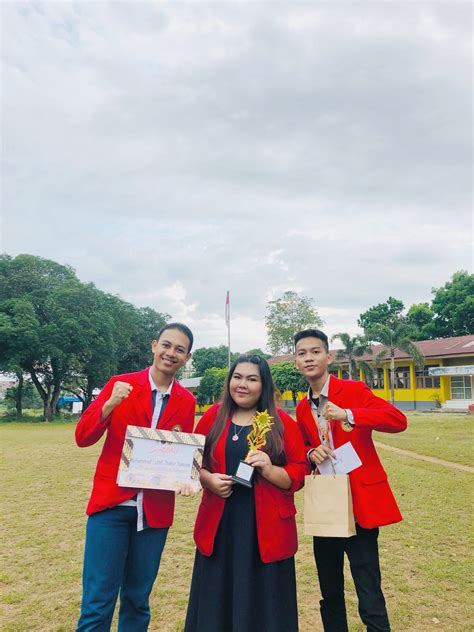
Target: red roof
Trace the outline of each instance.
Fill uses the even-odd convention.
[[[294,362],[295,358],[294,354],[282,354],[284,355],[274,356],[268,359],[267,361],[270,366],[274,364],[285,362]]]
[[[432,358],[470,355],[474,356],[474,335],[463,336],[431,340],[419,341],[415,343],[425,358]],[[368,361],[373,360],[385,347],[379,344],[371,345],[372,354],[367,353],[356,359]],[[271,357],[268,361],[269,365],[282,362],[293,362],[296,357],[292,354],[283,354],[285,355]],[[401,350],[395,349],[395,359],[408,359],[411,357]],[[336,356],[338,349],[329,349]],[[343,358],[337,360],[344,362]]]

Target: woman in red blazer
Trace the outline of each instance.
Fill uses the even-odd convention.
[[[301,487],[308,469],[302,438],[294,420],[275,406],[273,381],[267,362],[256,355],[239,356],[230,369],[221,402],[206,412],[195,431],[207,435],[200,480],[204,491],[195,526],[194,535],[197,549],[185,628],[185,632],[249,632],[266,629],[276,632],[294,632],[298,629],[294,556],[297,549],[294,492]],[[247,438],[255,412],[266,410],[274,420],[264,450],[248,452]],[[240,460],[246,459],[256,469],[251,489],[232,481]]]

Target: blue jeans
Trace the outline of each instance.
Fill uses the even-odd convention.
[[[120,603],[118,632],[146,632],[150,620],[149,597],[159,569],[161,556],[165,545],[168,528],[149,528],[137,533],[137,511],[135,507],[125,506],[117,506],[113,508],[92,514],[87,520],[83,575],[83,593],[80,618],[78,623],[77,632],[109,632],[117,598],[120,590]]]

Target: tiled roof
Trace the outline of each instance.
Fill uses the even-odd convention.
[[[268,359],[268,363],[270,366],[273,364],[284,362],[293,362],[295,358],[294,354],[282,354],[284,355],[274,356],[273,357]]]
[[[419,341],[415,343],[425,358],[449,357],[453,356],[474,355],[474,335],[469,335],[465,336],[455,337],[440,339]],[[368,361],[372,360],[385,348],[382,344],[371,345],[372,354],[367,353],[356,359]],[[294,361],[294,354],[286,354],[279,356],[274,356],[267,361],[270,365],[281,362],[290,362]],[[395,352],[395,359],[408,359],[410,356],[404,352],[397,349]],[[336,356],[338,349],[329,350]],[[344,358],[338,358],[338,362],[344,362]]]

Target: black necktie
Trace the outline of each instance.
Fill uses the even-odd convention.
[[[160,413],[158,418],[157,425],[158,425],[160,419],[165,409],[169,399],[169,394],[165,394],[162,399],[162,401]],[[157,390],[153,388],[152,393],[152,416],[156,405],[157,395]]]
[[[161,418],[168,403],[170,395],[168,394],[166,394],[163,396],[162,403],[159,417],[158,419],[158,423]]]

